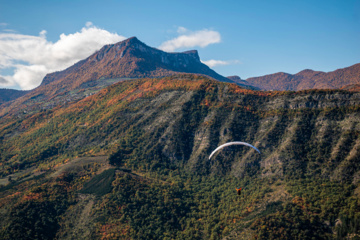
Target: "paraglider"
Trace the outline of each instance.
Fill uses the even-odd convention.
[[[218,147],[210,154],[209,158],[210,160],[212,156],[219,150],[225,147],[233,145],[243,145],[251,147],[254,149],[260,154],[260,152],[257,148],[252,145],[248,143],[244,142],[234,141],[236,142],[231,142],[223,144]]]
[[[257,148],[252,145],[248,143],[236,141],[235,142],[231,142],[223,144],[218,147],[210,154],[209,158],[210,160],[212,156],[219,150],[225,147],[233,145],[243,145],[251,147],[254,149],[260,154],[260,152]],[[235,188],[237,192],[237,195],[241,196],[241,192],[242,188],[241,187],[238,189],[239,188]]]
[[[241,195],[241,192],[242,188],[237,189],[236,187],[237,195]]]

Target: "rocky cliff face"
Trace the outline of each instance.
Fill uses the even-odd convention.
[[[360,157],[359,139],[360,125],[360,93],[343,91],[260,92],[242,89],[234,85],[224,84],[194,75],[185,75],[164,79],[147,79],[120,83],[97,94],[51,114],[57,117],[49,121],[67,122],[68,118],[77,120],[65,129],[55,129],[56,124],[45,124],[46,132],[53,132],[57,139],[62,139],[66,136],[66,142],[60,144],[68,145],[70,141],[75,149],[118,141],[123,138],[133,139],[133,130],[137,128],[136,141],[140,143],[136,146],[130,145],[118,150],[119,154],[130,149],[135,154],[128,154],[122,159],[128,166],[145,164],[148,155],[141,155],[140,151],[154,154],[166,164],[183,165],[191,171],[203,174],[219,173],[224,174],[232,174],[238,177],[246,174],[246,169],[254,169],[263,175],[292,174],[302,176],[308,174],[318,175],[329,178],[344,179],[356,182],[359,177],[360,169],[355,160]],[[238,151],[230,151],[216,157],[216,161],[208,161],[208,154],[220,144],[231,140],[244,141],[254,144],[262,152],[261,156],[251,150],[242,148]],[[91,129],[98,129],[99,133],[91,135]],[[74,111],[74,109],[94,109],[87,111]],[[77,128],[78,124],[92,127]],[[5,138],[4,142],[10,143],[11,138]],[[26,133],[31,129],[23,128]]]
[[[329,91],[302,91],[295,94],[286,95],[271,99],[264,107],[268,110],[273,109],[299,109],[303,108],[312,109],[337,108],[353,106],[358,104],[360,97],[360,93],[356,92],[354,93],[348,93],[344,91],[333,92]]]

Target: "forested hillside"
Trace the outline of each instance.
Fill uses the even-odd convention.
[[[234,84],[219,82],[200,75],[184,74],[165,78],[128,80],[112,85],[89,97],[60,106],[32,112],[0,117],[1,186],[0,191],[0,238],[5,239],[339,239],[360,237],[360,93],[341,90],[315,90],[296,92],[264,92],[244,89]],[[209,153],[219,145],[229,141],[242,141],[254,144],[262,154],[243,146],[233,146],[222,150],[209,160]],[[237,196],[235,188],[244,187],[241,196]]]

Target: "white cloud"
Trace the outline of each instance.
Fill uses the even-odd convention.
[[[46,30],[42,30],[39,34],[40,37],[45,39],[46,37],[47,31]]]
[[[180,27],[182,26],[178,27],[177,32],[177,33],[182,34],[187,33],[185,32],[189,32],[187,31],[189,30],[184,27]]]
[[[16,33],[16,31],[11,29],[3,29],[2,32],[15,33]]]
[[[202,61],[201,59],[201,62],[205,64],[211,68],[217,66],[225,65],[238,64],[241,62],[237,60],[222,61],[224,60],[216,60],[210,59],[212,60]]]
[[[88,27],[88,28],[93,26],[93,23],[89,21],[87,22],[86,22],[85,26]]]
[[[0,33],[0,71],[9,68],[16,68],[13,75],[0,76],[8,82],[8,84],[0,83],[0,88],[5,86],[18,86],[22,89],[31,89],[39,85],[46,74],[52,72],[64,69],[85,58],[99,49],[104,45],[118,42],[125,39],[125,37],[107,31],[96,27],[91,22],[87,22],[85,27],[78,32],[71,34],[61,34],[59,40],[54,43],[47,40],[45,30],[41,31],[38,36],[24,35],[16,33]]]
[[[209,45],[210,44],[218,43],[221,41],[221,37],[220,33],[215,31],[206,29],[194,32],[190,31],[183,27],[179,27],[178,29],[178,33],[183,35],[181,35],[174,39],[170,40],[167,41],[161,44],[159,48],[160,49],[167,52],[171,52],[177,49],[182,48],[187,48],[199,46],[200,47],[205,47]]]

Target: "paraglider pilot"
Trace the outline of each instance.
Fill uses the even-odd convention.
[[[260,154],[260,152],[257,148],[250,144],[245,142],[235,141],[234,142],[230,142],[223,144],[218,147],[210,154],[209,159],[210,160],[213,155],[219,150],[225,147],[233,145],[244,145],[250,147],[252,147],[254,149]],[[238,188],[235,188],[237,192],[237,195],[241,196],[241,192],[242,188],[236,189]]]

